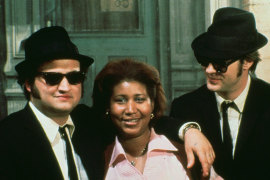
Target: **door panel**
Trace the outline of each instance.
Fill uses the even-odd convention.
[[[205,81],[204,75],[201,66],[197,62],[194,56],[192,51],[191,44],[194,38],[201,33],[205,31],[205,1],[188,1],[170,0],[170,33],[171,54],[172,88],[172,99],[191,91],[197,88],[202,85]]]

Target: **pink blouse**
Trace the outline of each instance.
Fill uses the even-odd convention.
[[[143,174],[139,171],[128,161],[123,148],[119,142],[116,136],[115,142],[115,146],[112,146],[113,150],[106,151],[107,153],[112,152],[111,156],[107,154],[106,157],[111,157],[110,160],[106,159],[106,162],[109,162],[109,167],[105,179],[108,180],[119,180],[119,179],[123,180],[127,179],[128,180],[154,180],[152,179],[159,180],[180,180],[178,179],[185,180],[190,178],[187,175],[186,171],[183,166],[178,159],[176,152],[178,151],[176,147],[163,135],[157,135],[152,127],[150,141],[148,145],[147,158]]]

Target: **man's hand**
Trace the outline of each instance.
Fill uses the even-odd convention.
[[[201,164],[203,173],[203,177],[207,177],[209,174],[210,169],[213,163],[215,158],[215,154],[213,149],[212,146],[208,140],[199,130],[194,128],[190,128],[185,134],[184,139],[185,145],[185,149],[187,156],[188,163],[187,168],[191,168],[194,164],[195,162],[195,158],[194,153],[197,155]]]

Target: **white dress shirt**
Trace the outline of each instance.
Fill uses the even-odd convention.
[[[42,127],[51,145],[57,159],[63,175],[65,180],[69,180],[68,171],[67,161],[66,150],[66,144],[64,140],[62,139],[58,130],[60,126],[51,119],[50,118],[46,116],[35,107],[32,102],[29,101],[30,108],[31,108]],[[72,151],[75,161],[77,169],[77,171],[81,180],[88,180],[88,178],[85,170],[81,161],[80,157],[74,152],[73,145],[72,146]],[[67,122],[64,124],[69,126],[69,136],[71,137],[75,129],[75,127],[70,116],[69,115]]]
[[[241,122],[242,114],[250,86],[251,79],[249,75],[248,77],[248,81],[246,86],[242,93],[234,100],[234,102],[236,105],[239,111],[238,111],[231,107],[229,107],[227,112],[228,114],[228,120],[230,128],[233,146],[233,155],[234,157],[234,152],[235,150],[238,133],[239,127]],[[232,102],[224,99],[215,92],[215,96],[216,96],[218,110],[221,118],[220,120],[220,124],[222,139],[223,137],[223,124],[221,107],[221,103],[224,101]],[[192,124],[196,124],[200,127],[198,123],[194,122],[187,122],[182,125],[179,130],[178,135],[181,140],[184,140],[183,133],[184,130],[187,125]]]
[[[232,140],[233,148],[233,156],[235,150],[238,133],[239,127],[241,122],[242,114],[244,107],[246,99],[250,85],[250,78],[248,75],[248,81],[246,86],[242,93],[234,100],[234,102],[236,105],[239,111],[231,107],[229,107],[227,111],[228,115],[228,121],[229,123]],[[224,99],[216,93],[215,92],[217,103],[217,105],[221,119],[220,120],[220,124],[222,139],[223,137],[223,121],[222,116],[221,103],[224,101],[232,102],[233,101],[226,100]]]

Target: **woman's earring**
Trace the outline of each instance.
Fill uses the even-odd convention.
[[[154,114],[153,113],[150,115],[150,119],[153,119],[154,118]]]

